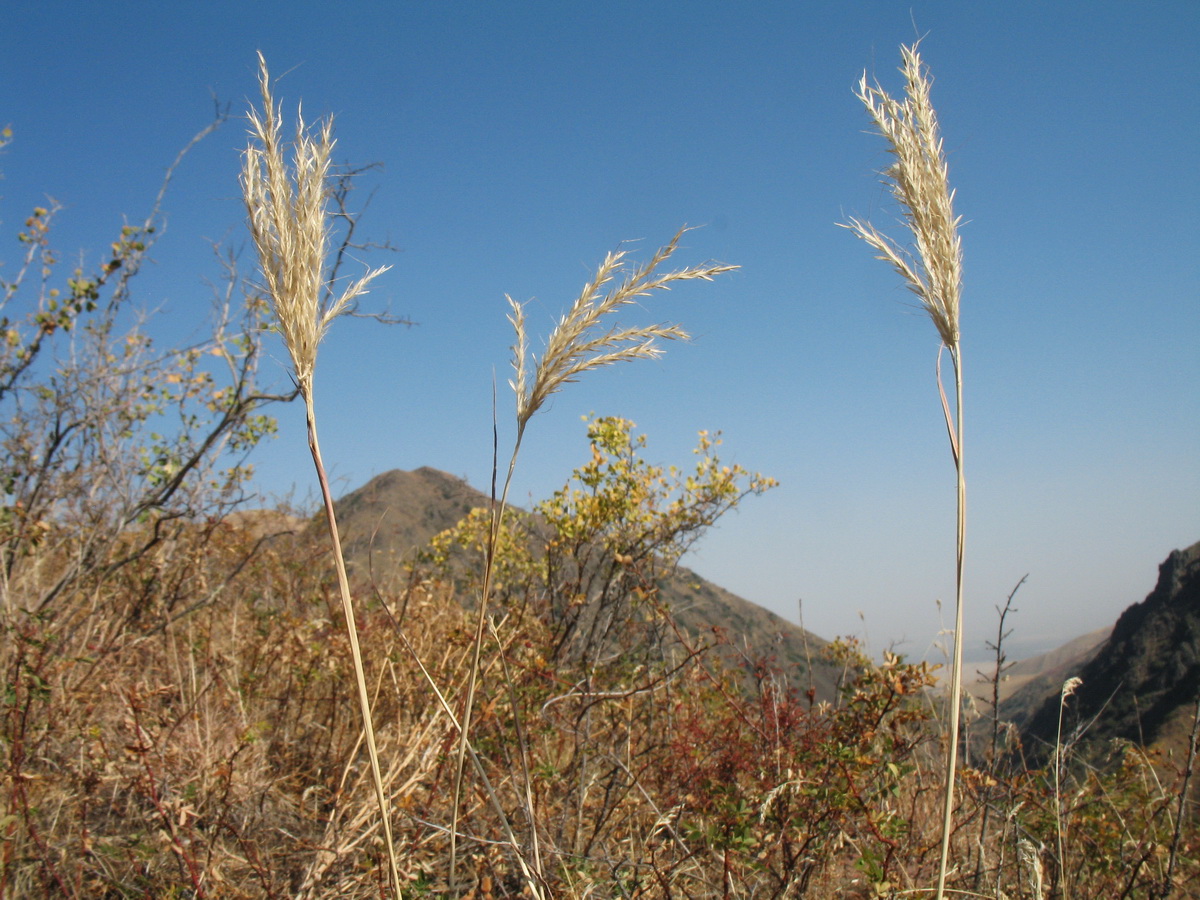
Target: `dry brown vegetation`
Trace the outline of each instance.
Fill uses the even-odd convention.
[[[273,537],[242,565],[257,538],[225,524],[190,535],[197,553],[179,553],[167,570],[148,559],[74,628],[23,614],[8,617],[4,645],[5,836],[1,887],[5,896],[128,897],[378,897],[386,870],[336,599],[326,550],[306,534]],[[469,896],[520,896],[522,881],[504,837],[510,827],[526,846],[536,832],[547,892],[569,896],[877,896],[931,885],[937,863],[940,729],[926,693],[930,670],[891,659],[873,666],[850,645],[838,646],[849,680],[839,704],[813,704],[765,660],[752,673],[752,687],[700,649],[678,646],[651,665],[642,654],[583,671],[555,653],[554,627],[537,614],[503,618],[484,661],[473,742],[501,809],[473,787],[460,825]],[[444,893],[455,731],[426,686],[417,658],[453,703],[461,701],[470,667],[472,622],[448,588],[424,577],[403,595],[381,595],[359,618],[402,875],[411,895]],[[1139,751],[1130,747],[1119,770],[1081,775],[1064,803],[1067,868],[1074,896],[1149,896],[1163,875],[1177,785],[1159,782]],[[965,772],[950,884],[990,897],[1033,897],[1029,847],[1051,873],[1057,808],[1046,772],[1004,769],[983,761]],[[171,594],[196,596],[241,566],[221,600],[171,623]],[[1195,832],[1188,828],[1177,880],[1195,886]],[[527,751],[534,822],[520,816],[526,776],[516,756],[522,740]],[[127,626],[131,604],[148,601],[140,628]],[[978,824],[985,805],[996,810],[982,842]]]
[[[843,692],[835,704],[811,700],[802,679],[764,659],[740,669],[678,632],[655,602],[651,570],[623,568],[627,615],[598,654],[561,640],[577,584],[529,562],[516,521],[498,572],[497,623],[483,654],[472,740],[481,774],[468,784],[460,820],[460,894],[479,898],[527,894],[511,840],[537,864],[541,887],[548,895],[603,897],[911,896],[937,878],[942,732],[930,668],[890,657],[873,664],[850,642],[829,650],[846,672]],[[270,536],[225,522],[181,528],[168,550],[139,559],[76,616],[38,616],[14,610],[5,618],[5,825],[0,889],[6,897],[370,897],[386,890],[386,867],[331,563],[318,528]],[[1156,896],[1163,884],[1179,786],[1158,773],[1182,768],[1128,746],[1113,769],[1071,773],[1058,799],[1050,770],[1027,770],[996,752],[975,757],[963,774],[948,884],[984,897],[1065,896],[1056,874],[1056,828],[1062,822],[1069,896]],[[473,614],[465,611],[443,553],[486,535],[486,516],[437,541],[403,589],[374,592],[363,583],[358,621],[405,894],[446,895],[456,731],[419,666],[455,707],[464,700],[473,650]],[[576,474],[615,488],[630,471],[607,441],[621,431],[593,433],[596,457]],[[628,523],[583,520],[568,491],[554,539],[594,549],[598,526]],[[1181,896],[1197,883],[1196,832],[1187,825],[1174,878]],[[179,598],[209,596],[221,585],[220,597],[182,617]]]

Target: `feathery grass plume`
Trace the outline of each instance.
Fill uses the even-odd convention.
[[[676,283],[693,280],[712,281],[714,277],[740,267],[712,262],[668,272],[657,271],[677,251],[680,239],[690,229],[684,226],[643,265],[627,268],[625,249],[608,253],[592,278],[550,334],[541,359],[531,360],[523,305],[506,296],[512,310],[509,318],[516,335],[513,360],[514,376],[509,383],[515,393],[517,432],[505,479],[497,499],[493,477],[492,516],[464,711],[455,783],[451,840],[451,883],[453,887],[456,852],[457,819],[462,780],[493,577],[495,550],[501,529],[509,490],[527,424],[549,397],[587,371],[627,360],[658,358],[663,352],[657,341],[687,339],[688,335],[679,325],[659,324],[633,327],[605,326],[614,313],[657,290],[668,290]],[[535,896],[540,895],[540,885],[528,884]],[[535,834],[530,856],[538,858]],[[533,810],[525,810],[532,822]],[[604,291],[615,280],[617,285]]]
[[[891,265],[927,311],[953,363],[955,378],[955,410],[952,415],[941,379],[941,349],[938,356],[937,382],[957,476],[956,603],[954,650],[951,677],[950,716],[937,899],[944,896],[953,810],[961,699],[963,615],[963,573],[965,538],[965,483],[963,469],[962,371],[959,318],[961,290],[962,249],[958,229],[961,220],[953,212],[954,191],[950,188],[942,138],[930,96],[932,82],[916,46],[901,46],[906,98],[894,99],[878,83],[870,85],[864,72],[856,94],[866,107],[881,135],[887,140],[894,161],[883,172],[887,185],[901,206],[916,249],[916,255],[870,224],[851,217],[845,226],[877,251],[877,257]]]
[[[1031,841],[1026,838],[1021,838],[1017,843],[1019,872],[1022,868],[1026,873],[1024,881],[1024,887],[1027,893],[1036,900],[1042,900],[1044,892],[1044,873],[1039,848]]]
[[[731,265],[708,264],[660,274],[656,269],[673,255],[683,234],[689,229],[683,228],[647,262],[627,274],[624,267],[625,250],[609,253],[568,313],[562,317],[550,336],[541,359],[536,362],[532,387],[528,386],[528,344],[522,305],[506,297],[514,312],[510,318],[517,336],[513,364],[515,379],[509,382],[516,395],[518,429],[522,430],[548,397],[586,371],[629,359],[656,358],[663,352],[655,340],[687,339],[689,335],[676,325],[657,325],[629,328],[614,327],[596,334],[602,319],[656,290],[668,290],[676,282],[699,279],[711,281],[714,276],[739,268]],[[601,296],[603,288],[621,274],[625,276],[616,288]]]
[[[377,802],[380,810],[394,896],[399,900],[401,889],[384,784],[380,767],[361,652],[331,493],[318,444],[312,384],[318,346],[332,321],[388,267],[371,270],[351,284],[333,302],[321,302],[326,290],[326,261],[330,231],[327,207],[330,154],[333,146],[332,119],[326,120],[314,137],[299,116],[291,169],[286,162],[279,115],[271,95],[266,59],[259,53],[259,74],[263,105],[262,118],[252,109],[249,114],[252,142],[245,152],[241,182],[252,234],[271,304],[293,364],[294,376],[305,403],[309,445],[322,493],[338,577]]]
[[[333,319],[343,312],[354,298],[366,292],[367,285],[390,266],[374,269],[350,284],[336,300],[322,305],[330,231],[328,211],[330,155],[333,147],[332,118],[326,120],[315,137],[299,115],[291,170],[287,164],[281,132],[280,109],[273,105],[265,60],[260,52],[260,83],[264,105],[262,118],[253,108],[249,113],[252,137],[259,145],[246,148],[241,182],[251,229],[268,292],[301,389],[310,389],[318,346]]]
[[[962,251],[958,227],[962,220],[953,213],[954,191],[949,187],[948,172],[939,125],[930,98],[932,81],[915,45],[901,48],[907,99],[897,102],[880,85],[870,86],[864,73],[856,95],[864,104],[896,160],[882,172],[891,191],[901,205],[916,246],[917,256],[870,224],[851,217],[847,226],[879,252],[878,258],[891,264],[927,311],[947,349],[958,347]]]

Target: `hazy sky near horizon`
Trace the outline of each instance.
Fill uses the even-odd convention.
[[[649,298],[628,322],[680,321],[696,338],[654,362],[612,368],[569,386],[531,423],[512,495],[521,504],[549,495],[587,455],[582,415],[622,415],[648,435],[652,461],[688,465],[697,430],[724,431],[723,457],[782,482],[720,523],[686,563],[706,577],[791,619],[826,637],[851,633],[931,659],[939,623],[953,620],[954,476],[934,380],[937,333],[892,272],[836,223],[864,216],[899,237],[898,210],[876,176],[888,159],[852,90],[863,70],[898,92],[899,46],[922,34],[964,229],[965,279],[962,319],[966,403],[968,653],[995,633],[995,607],[1027,572],[1016,606],[1014,648],[1044,646],[1108,624],[1151,589],[1166,553],[1200,539],[1200,5],[1193,2],[799,2],[264,3],[215,1],[199,4],[45,2],[10,6],[0,36],[1,121],[16,138],[0,159],[0,259],[15,264],[17,226],[47,194],[62,202],[56,246],[97,260],[125,217],[143,217],[173,156],[212,116],[214,96],[236,116],[186,158],[165,201],[167,227],[137,288],[165,341],[197,333],[210,306],[214,239],[249,253],[237,178],[247,104],[256,100],[255,50],[265,53],[290,124],[300,101],[308,118],[334,113],[338,161],[383,164],[362,178],[358,198],[375,191],[362,232],[399,249],[363,261],[391,265],[366,302],[418,322],[411,330],[339,320],[320,352],[316,380],[323,449],[342,492],[392,468],[440,467],[485,490],[490,476],[492,379],[498,379],[502,455],[513,434],[506,293],[526,302],[531,333],[544,337],[607,252],[625,241],[640,260],[687,223],[679,265],[714,259],[743,267],[731,275]],[[313,481],[299,406],[280,412],[280,437],[256,455],[263,496],[310,495]],[[284,383],[284,351],[274,344],[266,375]]]

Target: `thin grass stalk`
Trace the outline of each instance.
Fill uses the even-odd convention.
[[[461,718],[459,749],[456,763],[453,793],[449,878],[451,892],[456,886],[458,819],[468,742],[478,681],[482,649],[494,574],[495,553],[507,503],[507,498],[524,434],[525,422],[520,422],[499,500],[496,496],[494,463],[491,493],[492,513],[485,555],[484,572],[469,670],[467,691]],[[530,887],[537,896],[540,892],[540,884],[531,883]],[[528,808],[527,813],[532,818],[533,810]],[[540,854],[535,854],[535,860],[540,860]],[[543,875],[539,867],[537,876]]]
[[[507,836],[507,842],[513,849],[518,863],[526,882],[535,898],[541,898],[546,896],[538,876],[529,866],[501,803],[492,786],[482,762],[468,739],[462,739],[466,753],[480,778],[485,792]],[[399,636],[425,678],[452,726],[458,730],[460,736],[466,734],[459,719],[455,715],[452,708],[405,634],[400,631]],[[456,832],[452,829],[451,836],[453,846]]]
[[[966,508],[966,490],[963,460],[963,379],[959,316],[961,295],[961,241],[957,230],[961,220],[953,212],[954,191],[950,188],[942,138],[930,96],[932,82],[915,45],[901,48],[906,89],[903,101],[892,98],[878,83],[870,85],[864,72],[856,93],[887,143],[895,161],[883,171],[889,189],[900,204],[916,250],[914,254],[870,224],[851,217],[845,226],[878,252],[877,258],[889,264],[918,298],[938,332],[943,348],[949,351],[954,369],[955,399],[952,413],[941,379],[941,348],[938,355],[937,383],[956,472],[956,586],[955,625],[941,844],[936,897],[943,900],[949,860],[960,724]]]
[[[353,606],[337,523],[334,505],[319,447],[314,406],[311,391],[304,391],[309,446],[319,481],[338,579],[339,589],[351,652],[373,783],[382,821],[390,878],[396,900],[400,900],[402,892],[393,839],[387,793],[383,780],[373,723],[373,718]]]
[[[1059,896],[1064,898],[1069,897],[1066,881],[1066,871],[1064,851],[1065,846],[1063,822],[1064,816],[1061,788],[1062,771],[1065,760],[1065,756],[1062,744],[1062,730],[1063,712],[1068,698],[1072,696],[1082,683],[1081,678],[1073,677],[1063,683],[1060,695],[1054,758],[1054,781],[1056,832],[1059,878]]]
[[[949,856],[955,798],[955,781],[957,764],[961,711],[964,586],[964,562],[966,515],[966,496],[962,454],[963,446],[963,405],[961,348],[956,345],[950,349],[954,368],[956,405],[953,423],[947,415],[947,425],[952,431],[953,456],[956,468],[956,597],[954,645],[951,684],[949,739],[945,780],[941,843],[937,897],[943,897]]]

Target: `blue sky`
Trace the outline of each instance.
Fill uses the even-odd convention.
[[[255,50],[264,51],[287,111],[335,115],[339,160],[383,164],[361,187],[377,190],[362,229],[402,251],[368,260],[393,265],[367,299],[420,323],[409,330],[341,320],[322,348],[316,378],[323,448],[343,491],[389,469],[435,465],[485,488],[490,470],[491,380],[509,377],[505,293],[527,301],[531,331],[544,336],[607,251],[633,239],[639,258],[691,224],[679,262],[715,259],[743,266],[731,276],[651,298],[632,321],[680,321],[696,338],[656,361],[606,371],[568,388],[531,425],[513,492],[518,501],[547,496],[587,454],[581,415],[624,415],[648,435],[652,460],[687,464],[698,429],[724,430],[724,457],[780,479],[781,486],[723,521],[689,561],[703,575],[794,620],[803,597],[805,624],[820,635],[860,634],[877,650],[893,643],[914,656],[927,655],[953,600],[954,477],[933,379],[937,334],[890,271],[837,223],[854,214],[890,229],[897,211],[875,176],[887,159],[852,90],[864,68],[897,91],[898,46],[922,33],[964,228],[963,348],[966,378],[969,651],[995,631],[995,607],[1024,573],[1013,648],[1043,646],[1107,624],[1150,590],[1165,554],[1200,539],[1200,174],[1200,4],[1107,2],[517,3],[212,3],[34,3],[9,8],[0,38],[1,121],[16,137],[0,162],[0,228],[8,234],[47,193],[63,203],[57,245],[97,258],[124,216],[143,216],[174,154],[210,119],[214,95],[240,114],[255,97]],[[169,224],[138,289],[167,341],[195,332],[209,307],[213,239],[243,248],[247,239],[236,180],[245,122],[233,120],[187,158],[165,203]],[[281,434],[256,460],[263,494],[310,493],[312,478],[299,407],[281,415]],[[501,424],[511,438],[511,397],[501,393]]]

